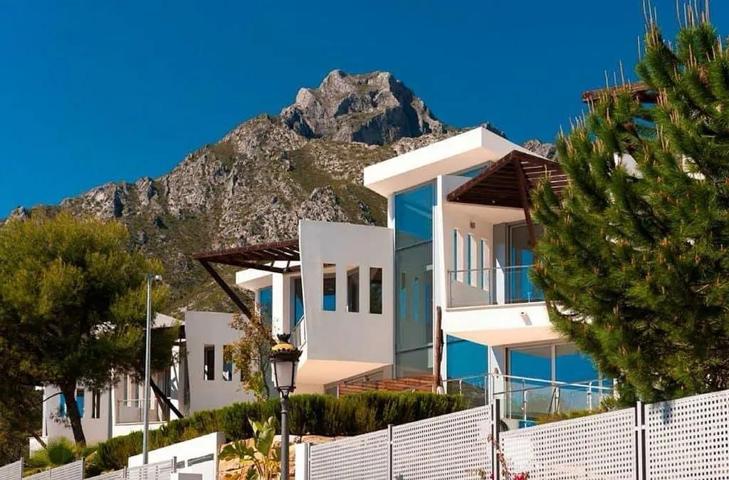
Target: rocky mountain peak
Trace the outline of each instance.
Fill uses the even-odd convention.
[[[340,70],[334,70],[328,74],[317,88],[303,88],[299,90],[294,104],[283,109],[280,116],[283,123],[307,139],[320,138],[345,142],[359,142],[374,145],[390,144],[404,137],[417,137],[430,133],[444,133],[449,129],[433,115],[423,101],[389,72],[376,72],[361,74],[349,74]]]

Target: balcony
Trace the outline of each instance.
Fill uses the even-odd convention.
[[[531,280],[529,276],[533,265],[465,270],[453,270],[448,272],[448,308],[483,306],[490,305],[540,302],[544,301],[543,293]]]
[[[524,342],[549,341],[558,339],[559,335],[552,329],[544,302],[544,294],[530,279],[531,264],[498,268],[487,268],[464,270],[452,270],[447,272],[447,307],[443,314],[443,329],[445,333],[481,344],[495,346]]]
[[[143,399],[120,399],[116,401],[116,424],[139,424],[143,422]],[[168,419],[161,410],[155,399],[150,399],[149,422],[162,422]]]

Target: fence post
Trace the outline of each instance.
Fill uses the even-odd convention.
[[[491,468],[493,480],[500,480],[501,476],[501,470],[499,458],[498,456],[500,444],[500,431],[501,409],[501,399],[495,399],[490,405],[490,416],[491,430],[490,434],[491,442]]]
[[[636,480],[647,480],[646,469],[646,436],[645,413],[645,406],[642,401],[637,401],[635,408],[635,437],[636,459]]]
[[[389,480],[392,480],[394,477],[394,473],[393,450],[393,428],[392,424],[388,424],[387,431],[388,429],[388,476]]]

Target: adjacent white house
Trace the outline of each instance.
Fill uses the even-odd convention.
[[[182,416],[202,410],[217,408],[239,401],[247,401],[253,398],[250,392],[243,391],[240,381],[240,374],[225,354],[225,349],[240,337],[240,332],[231,328],[232,313],[187,311],[183,322],[161,314],[156,315],[154,328],[166,328],[176,324],[182,327],[180,340],[173,348],[174,363],[168,370],[152,372],[152,380],[159,390],[158,394],[151,392],[149,418],[151,429],[159,428],[169,420],[178,418],[175,408]],[[113,387],[105,390],[93,390],[78,385],[76,399],[81,411],[83,429],[89,444],[143,429],[143,383],[128,375],[122,375],[117,378]],[[44,389],[42,436],[45,440],[61,437],[73,438],[67,415],[64,396],[54,387],[47,385]],[[31,439],[31,450],[40,447]]]

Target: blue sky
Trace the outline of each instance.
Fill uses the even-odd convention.
[[[637,54],[636,40],[642,29],[641,0],[529,0],[333,2],[244,1],[214,2],[118,2],[9,0],[3,3],[0,18],[0,55],[3,67],[0,76],[0,218],[16,206],[54,203],[102,183],[165,174],[189,152],[220,137],[237,124],[261,112],[275,113],[292,102],[299,86],[317,86],[325,74],[336,67],[353,73],[377,70],[391,71],[423,98],[440,119],[462,128],[489,120],[519,142],[532,137],[549,140],[581,110],[580,91],[604,84],[604,70],[615,71],[621,59],[630,73]],[[724,35],[729,32],[729,2],[713,2],[713,21]],[[674,0],[656,0],[662,24],[675,29]]]

